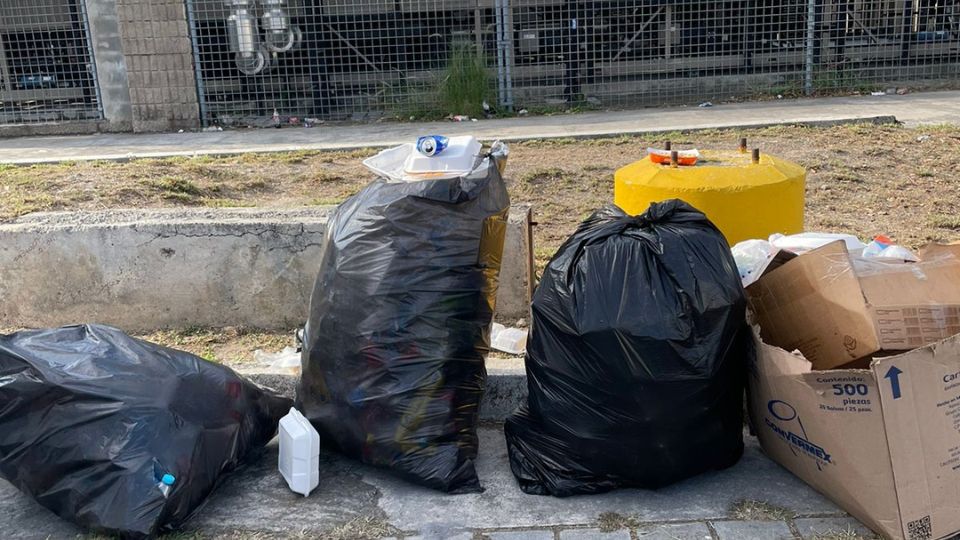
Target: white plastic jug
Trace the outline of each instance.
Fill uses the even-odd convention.
[[[302,414],[294,408],[291,408],[289,414],[282,418],[279,425],[279,471],[292,491],[307,496],[319,485],[319,434]]]

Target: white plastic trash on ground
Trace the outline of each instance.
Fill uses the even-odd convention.
[[[491,330],[491,347],[496,350],[516,355],[521,355],[525,353],[528,331],[524,329],[514,328],[510,328],[498,323],[493,323]]]
[[[256,363],[267,366],[273,369],[287,371],[297,375],[301,369],[301,354],[295,347],[285,347],[282,351],[275,353],[266,352],[260,349],[255,350],[253,356]]]
[[[449,137],[447,147],[431,156],[426,155],[418,151],[415,143],[408,143],[382,151],[376,155],[363,161],[366,167],[379,176],[398,182],[404,182],[433,179],[451,178],[468,174],[475,168],[482,156],[482,144],[472,136]]]
[[[291,408],[289,414],[281,419],[279,425],[279,471],[292,491],[307,496],[319,485],[319,449],[320,441],[318,433],[304,416],[295,408]]]

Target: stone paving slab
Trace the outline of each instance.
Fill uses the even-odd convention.
[[[836,536],[846,534],[851,534],[858,535],[866,539],[879,538],[872,531],[855,519],[851,517],[830,517],[826,518],[802,518],[794,520],[794,525],[796,529],[804,539],[812,539],[818,537],[823,537]]]
[[[631,540],[631,536],[630,531],[626,530],[608,531],[603,531],[596,529],[578,529],[574,530],[569,530],[561,531],[560,536],[560,540]]]
[[[728,521],[724,522],[711,522],[718,540],[735,540],[749,538],[772,540],[794,540],[795,536],[785,521]]]
[[[257,461],[228,478],[186,528],[204,538],[235,537],[238,531],[250,534],[250,538],[316,537],[361,518],[391,525],[395,537],[467,540],[481,533],[493,540],[508,540],[515,538],[574,540],[627,540],[626,528],[610,536],[598,536],[600,514],[617,515],[636,526],[632,533],[643,540],[732,540],[767,540],[771,532],[790,532],[786,522],[735,522],[731,509],[742,499],[763,501],[797,515],[798,530],[810,532],[829,527],[856,524],[845,513],[763,455],[754,439],[748,436],[745,457],[731,469],[707,474],[658,491],[621,490],[606,494],[559,499],[522,494],[510,472],[501,425],[486,425],[480,429],[481,450],[477,465],[485,493],[451,496],[411,485],[391,476],[387,471],[371,468],[329,453],[321,455],[321,486],[308,498],[291,493],[276,470],[277,446],[273,441]],[[0,528],[4,539],[48,538],[52,540],[74,539],[81,531],[56,517],[0,480]],[[719,532],[719,539],[711,536],[707,521]]]

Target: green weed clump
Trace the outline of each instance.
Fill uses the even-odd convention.
[[[444,76],[439,85],[439,101],[444,110],[451,114],[467,115],[473,117],[482,117],[484,112],[482,105],[485,100],[492,104],[492,84],[490,75],[487,69],[484,55],[472,43],[460,42],[452,45],[450,57]]]

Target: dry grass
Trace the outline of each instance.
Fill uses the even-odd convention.
[[[398,534],[400,531],[387,522],[380,518],[369,516],[362,516],[354,519],[320,536],[320,540],[374,540]]]
[[[604,512],[599,515],[597,521],[597,525],[601,532],[611,532],[624,529],[634,528],[640,525],[637,518],[632,516],[627,516],[613,512]]]
[[[613,171],[643,156],[647,147],[668,138],[681,147],[732,148],[742,134],[765,152],[795,161],[809,169],[807,196],[807,229],[848,231],[866,238],[882,232],[913,248],[931,240],[960,240],[960,127],[939,126],[911,129],[890,125],[851,125],[826,128],[779,127],[741,132],[709,131],[653,137],[618,137],[581,141],[560,139],[513,144],[506,178],[513,200],[535,203],[535,254],[540,268],[582,219],[598,207],[613,200]],[[335,204],[350,196],[372,179],[360,162],[372,149],[345,152],[295,152],[275,154],[252,154],[220,158],[206,157],[139,160],[125,163],[95,162],[26,167],[0,166],[0,220],[8,220],[31,211],[130,207],[211,206],[293,206]]]
[[[735,503],[731,509],[731,514],[734,519],[746,521],[780,521],[793,518],[794,513],[784,508],[761,501],[753,500],[742,500]]]
[[[209,361],[233,365],[252,364],[254,350],[261,349],[267,352],[276,352],[287,346],[293,346],[294,330],[274,332],[233,327],[220,329],[204,328],[192,328],[181,330],[164,330],[137,336],[142,339],[158,344],[192,353]]]

